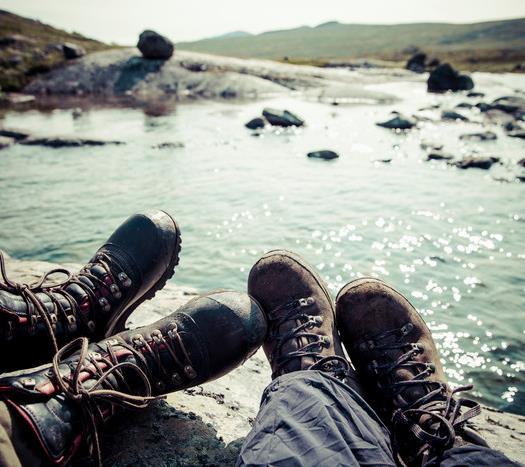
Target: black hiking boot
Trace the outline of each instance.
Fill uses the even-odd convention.
[[[438,460],[446,449],[469,443],[486,446],[486,442],[473,431],[465,426],[466,422],[480,413],[481,409],[479,404],[471,400],[455,397],[457,393],[472,389],[472,386],[459,387],[453,390],[448,386],[437,349],[430,331],[417,311],[404,296],[380,280],[364,278],[349,283],[339,292],[336,303],[338,327],[344,344],[357,371],[368,401],[391,429],[395,451],[408,466],[417,466]]]
[[[101,463],[97,430],[120,408],[144,408],[157,396],[198,385],[220,377],[239,366],[259,348],[266,336],[266,320],[261,309],[248,295],[234,292],[218,292],[195,298],[171,315],[148,326],[124,332],[89,345],[87,338],[78,338],[67,345],[56,354],[51,364],[39,368],[19,371],[0,377],[0,396],[12,412],[21,416],[16,419],[28,433],[27,439],[43,460],[56,464],[66,464],[78,451],[81,445],[90,447],[92,456]]]
[[[82,335],[96,340],[124,329],[126,320],[135,308],[146,300],[151,299],[173,274],[175,266],[179,260],[181,238],[178,226],[169,215],[160,210],[132,216],[117,229],[89,262],[76,274],[61,268],[49,271],[38,282],[31,284],[20,284],[9,280],[6,274],[3,257],[0,253],[0,370],[26,368],[47,361],[64,344]],[[65,279],[60,283],[48,283],[49,277],[56,274],[65,274]]]
[[[335,325],[335,312],[333,302],[323,281],[311,266],[297,255],[282,249],[269,252],[260,258],[250,271],[248,282],[248,293],[257,300],[266,314],[268,321],[268,335],[263,347],[272,369],[272,379],[289,372],[301,370],[320,370],[328,373],[347,383],[355,390],[359,390],[354,371],[345,357]]]

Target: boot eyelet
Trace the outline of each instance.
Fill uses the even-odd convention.
[[[153,340],[156,344],[160,344],[163,342],[164,338],[161,331],[159,330],[155,330],[151,332],[151,336]]]
[[[131,286],[132,283],[130,278],[128,277],[126,273],[122,272],[118,274],[118,278],[122,285],[127,288]]]
[[[141,348],[145,346],[145,342],[143,336],[139,334],[135,334],[131,339],[132,344],[136,347],[139,348]]]
[[[164,391],[166,387],[164,383],[161,381],[157,381],[155,384],[156,388],[160,391]]]
[[[171,378],[172,383],[176,386],[178,386],[182,384],[182,380],[181,376],[178,373],[174,373]]]
[[[122,296],[122,294],[120,290],[116,284],[111,284],[110,287],[110,291],[114,297],[116,299],[120,299]]]
[[[21,384],[25,387],[23,388],[31,390],[36,386],[36,380],[33,378],[25,378],[21,380]]]
[[[101,307],[102,311],[106,312],[110,311],[111,307],[108,300],[105,298],[103,297],[98,300]]]
[[[194,379],[197,375],[197,374],[193,367],[189,365],[188,365],[184,367],[184,371],[185,373],[190,379]]]
[[[96,328],[95,322],[93,321],[89,321],[87,324],[88,329],[92,332],[94,332]]]

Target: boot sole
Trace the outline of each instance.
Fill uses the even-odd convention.
[[[290,258],[297,263],[302,267],[308,271],[314,278],[325,294],[329,301],[334,319],[336,318],[335,305],[334,301],[326,286],[324,280],[320,276],[316,270],[310,265],[299,255],[287,250],[281,249],[277,249],[275,250],[271,250],[264,254],[260,259],[263,259],[277,254],[279,255],[286,256]]]
[[[171,215],[164,211],[163,212],[172,220],[176,233],[175,247],[169,264],[164,273],[154,285],[143,295],[134,302],[108,323],[104,336],[105,338],[110,337],[126,329],[125,325],[127,320],[134,310],[144,302],[153,298],[159,290],[160,290],[165,286],[167,281],[172,278],[175,272],[175,267],[179,264],[180,258],[181,245],[182,241],[180,228],[175,220]]]

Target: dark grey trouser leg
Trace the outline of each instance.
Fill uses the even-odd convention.
[[[237,464],[239,466],[330,466],[395,466],[388,432],[375,413],[361,397],[346,385],[326,374],[318,371],[298,371],[281,376],[272,382],[266,389],[263,395],[261,407],[253,428],[245,440]]]
[[[428,463],[424,467],[485,467],[518,467],[520,464],[513,462],[501,452],[485,447],[468,445],[465,446],[449,449],[438,462]]]

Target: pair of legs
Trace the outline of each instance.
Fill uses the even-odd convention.
[[[239,465],[391,465],[399,458],[412,465],[443,461],[458,451],[462,464],[470,464],[468,453],[485,451],[496,457],[500,466],[509,460],[483,446],[483,441],[465,428],[466,421],[477,413],[479,405],[457,399],[447,386],[430,333],[413,307],[399,294],[379,281],[363,281],[349,284],[338,295],[337,312],[321,279],[305,262],[293,254],[279,251],[266,254],[251,270],[247,293],[218,292],[198,297],[160,321],[133,331],[123,330],[126,319],[141,302],[154,296],[172,274],[180,253],[180,232],[172,217],[160,211],[134,216],[124,223],[97,252],[90,262],[75,275],[63,270],[51,271],[35,284],[19,284],[9,280],[1,260],[0,305],[0,368],[17,371],[0,375],[0,451],[8,465],[36,465],[38,461],[66,464],[85,446],[101,464],[97,429],[118,410],[129,408],[141,409],[162,395],[213,380],[242,364],[262,343],[272,366],[272,382],[264,394],[261,410],[240,454]],[[68,274],[62,283],[49,284],[46,278],[55,271]],[[355,368],[346,360],[339,333]]]
[[[481,411],[478,403],[454,396],[470,387],[452,389],[447,385],[437,350],[429,330],[413,306],[398,292],[378,279],[357,279],[341,289],[334,305],[321,278],[303,259],[289,252],[273,251],[262,257],[251,270],[248,286],[249,293],[261,304],[268,317],[268,335],[263,345],[273,371],[273,380],[263,394],[260,411],[244,444],[237,464],[254,466],[351,465],[439,465],[443,466],[472,465],[516,465],[504,455],[489,448],[477,434],[466,427],[466,422]],[[342,350],[343,344],[351,358],[352,366]]]

